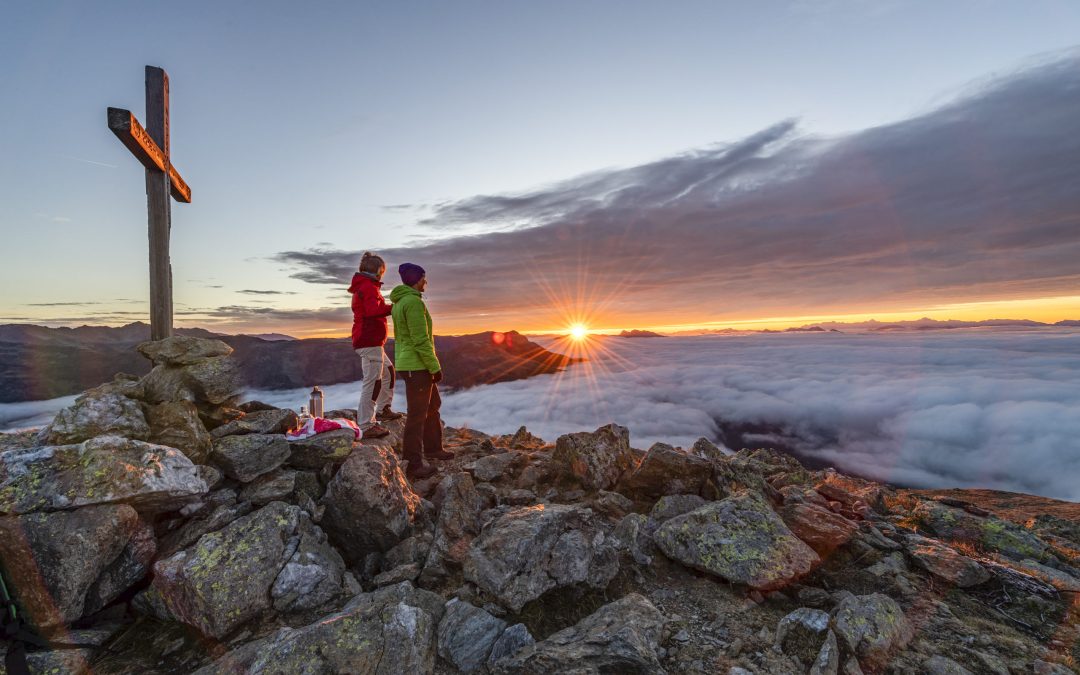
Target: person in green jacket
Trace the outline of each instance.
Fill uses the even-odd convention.
[[[452,459],[454,454],[443,450],[442,443],[441,399],[437,386],[444,375],[434,347],[431,317],[421,295],[428,285],[424,268],[412,263],[404,263],[397,268],[403,283],[392,290],[390,296],[393,308],[395,367],[398,377],[406,383],[407,414],[403,442],[403,454],[408,463],[406,474],[413,479],[428,478],[436,472],[434,466],[424,463],[425,459]]]

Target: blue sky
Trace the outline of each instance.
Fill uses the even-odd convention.
[[[300,313],[347,304],[339,286],[299,280],[282,252],[317,247],[344,251],[420,247],[448,234],[420,223],[443,207],[478,196],[533,192],[586,173],[640,165],[720,143],[736,142],[785,119],[798,119],[797,134],[833,138],[923,115],[985,81],[1075,46],[1080,32],[1080,4],[1071,1],[910,3],[831,0],[823,2],[726,3],[704,2],[205,3],[43,2],[4,5],[0,12],[0,88],[7,93],[0,117],[0,229],[9,245],[1,271],[0,321],[122,323],[146,313],[145,201],[141,168],[104,126],[107,105],[143,113],[142,68],[146,63],[165,67],[172,81],[172,159],[193,189],[194,202],[173,207],[173,267],[179,323],[264,331],[275,327],[253,311],[262,306],[298,313],[293,324],[282,318],[281,332],[328,331]],[[482,235],[489,227],[480,220],[455,233]],[[275,297],[242,292],[250,290],[279,291]]]

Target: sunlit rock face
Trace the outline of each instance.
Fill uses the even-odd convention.
[[[564,474],[577,480],[587,489],[609,489],[627,472],[634,468],[640,460],[630,448],[628,428],[609,423],[593,432],[578,432],[561,436],[557,439],[553,460]]]
[[[352,564],[360,563],[369,552],[385,552],[411,534],[420,510],[420,499],[406,479],[395,454],[384,446],[361,445],[357,447],[343,464],[329,484],[321,503],[326,509],[321,523],[335,544]]]

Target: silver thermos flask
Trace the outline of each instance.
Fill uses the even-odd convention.
[[[309,412],[311,416],[319,418],[323,417],[324,409],[324,395],[321,389],[316,385],[311,392],[309,403]]]

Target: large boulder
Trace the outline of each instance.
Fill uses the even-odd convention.
[[[205,464],[212,448],[212,438],[199,416],[197,407],[190,401],[164,402],[147,408],[147,416],[151,429],[150,440],[157,444],[177,448],[196,464]]]
[[[874,669],[884,667],[893,651],[903,648],[913,637],[913,630],[900,606],[891,598],[883,594],[875,593],[870,595],[857,596],[849,595],[842,600],[832,612],[832,627],[838,639],[847,650],[857,656],[860,664]]]
[[[176,366],[170,365],[157,365],[142,380],[146,402],[154,404],[170,401],[189,400],[201,406],[214,406],[221,405],[232,400],[241,387],[240,372],[234,358],[230,356],[219,356],[202,359],[189,365]]]
[[[88,506],[74,511],[42,513],[0,518],[0,560],[8,587],[24,616],[33,627],[44,628],[72,622],[84,614],[88,591],[111,564],[119,557],[138,526],[138,514],[131,507],[124,505]]]
[[[177,449],[114,436],[101,436],[76,445],[49,446],[22,451],[11,451],[0,454],[0,514],[69,509],[95,504],[127,503],[142,511],[160,511],[178,508],[207,492],[208,486],[193,463]]]
[[[192,365],[208,358],[231,355],[233,351],[232,347],[220,340],[200,338],[185,336],[173,336],[160,340],[143,342],[136,347],[137,351],[157,365],[179,366]]]
[[[248,482],[281,466],[290,457],[290,447],[284,436],[276,434],[249,434],[220,438],[214,442],[211,461],[229,477],[242,482]]]
[[[990,572],[975,560],[958,552],[953,548],[936,540],[911,534],[905,541],[907,553],[916,564],[937,577],[949,583],[962,588],[973,586],[986,582],[991,578]]]
[[[593,432],[577,432],[558,437],[552,459],[564,474],[577,480],[587,489],[608,489],[616,483],[622,475],[635,467],[639,459],[629,446],[629,430],[625,427],[609,423]]]
[[[357,448],[344,463],[329,484],[321,502],[326,507],[321,524],[351,564],[360,564],[368,553],[386,551],[412,534],[421,504],[420,497],[412,490],[393,452],[386,447],[364,445]]]
[[[407,675],[433,672],[436,656],[436,631],[443,612],[443,599],[434,593],[414,588],[407,581],[399,584],[356,596],[339,612],[326,616],[311,624],[297,629],[283,628],[265,638],[248,643],[229,652],[210,665],[196,671],[195,675],[267,675],[283,673],[350,673],[380,675]]]
[[[719,576],[730,581],[762,590],[776,589],[809,572],[820,560],[816,553],[793,534],[759,494],[746,492],[706,506],[667,521],[655,532],[654,539],[665,555],[690,567]]]
[[[293,466],[302,468],[319,469],[328,464],[343,462],[352,452],[356,441],[355,432],[351,429],[336,429],[331,431],[324,432],[308,438],[290,442],[290,451],[289,463]]]
[[[621,480],[617,488],[619,492],[647,498],[658,498],[666,495],[685,494],[698,494],[711,477],[712,465],[708,460],[674,448],[666,443],[657,443],[649,448],[641,462],[633,472]]]
[[[622,675],[652,675],[665,672],[659,661],[659,644],[664,622],[664,616],[643,596],[633,593],[606,605],[577,624],[554,634],[545,640],[526,647],[513,656],[496,662],[492,671],[500,675],[546,675],[550,673],[618,673]]]
[[[83,393],[71,406],[61,410],[50,424],[39,433],[37,440],[40,445],[59,445],[79,443],[98,436],[113,435],[140,440],[148,440],[151,435],[151,429],[138,402],[116,391],[110,383]]]
[[[481,498],[469,473],[460,472],[449,475],[441,481],[434,496],[434,502],[439,510],[432,545],[424,567],[426,578],[441,577],[453,568],[460,568],[465,559],[469,546],[480,530]]]
[[[608,538],[598,526],[590,509],[575,506],[555,504],[514,509],[487,524],[471,545],[464,566],[465,578],[496,598],[500,604],[516,612],[529,602],[554,589],[578,585],[604,588],[619,570],[616,542]]]
[[[858,524],[825,508],[809,503],[786,503],[779,511],[781,518],[794,535],[806,543],[821,556],[827,556],[835,549],[847,543],[858,531]]]
[[[344,563],[306,513],[296,506],[274,502],[259,510],[236,520],[220,530],[202,536],[194,546],[155,563],[153,580],[149,588],[137,598],[137,606],[161,619],[178,621],[194,627],[207,636],[220,638],[247,621],[273,608],[283,612],[318,607],[344,593]]]
[[[484,610],[474,606],[457,598],[453,598],[446,603],[444,615],[438,627],[438,654],[453,664],[460,672],[470,673],[482,667],[489,656],[494,644],[507,627],[506,622],[493,616]]]

